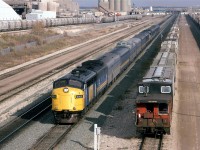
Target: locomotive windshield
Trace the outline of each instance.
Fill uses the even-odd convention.
[[[149,93],[149,87],[147,86],[139,86],[139,93]]]
[[[171,93],[171,87],[169,86],[161,86],[161,93]]]
[[[79,88],[83,88],[83,85],[80,81],[69,79],[68,83],[69,85],[70,86]]]
[[[59,81],[55,81],[53,85],[53,88],[58,88],[67,86],[67,80],[57,80]]]
[[[54,82],[53,88],[57,88],[69,86],[73,87],[82,88],[83,88],[83,84],[79,81],[70,79],[62,79],[64,80],[59,80]]]
[[[162,86],[161,84],[151,83],[152,84],[144,85],[139,85],[138,90],[139,93],[141,94],[145,93],[154,94],[161,94],[159,93],[167,94],[173,92],[170,90],[172,90],[170,85]]]

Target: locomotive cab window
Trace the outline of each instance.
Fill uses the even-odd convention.
[[[159,114],[168,114],[168,104],[164,103],[160,103],[159,106]]]
[[[139,86],[139,93],[149,93],[149,87],[147,86]]]
[[[53,85],[53,88],[58,88],[67,86],[67,80],[57,80],[59,81],[55,81]]]
[[[69,86],[80,88],[83,88],[83,84],[79,81],[75,80],[70,80],[68,81],[69,83],[68,82]]]
[[[171,93],[171,86],[161,86],[161,93]]]

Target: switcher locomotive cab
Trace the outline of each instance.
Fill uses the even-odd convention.
[[[172,80],[170,80],[172,73],[173,69],[166,67],[152,67],[144,78],[142,82],[138,84],[138,94],[136,100],[136,122],[135,122],[137,129],[138,132],[143,133],[159,133],[170,134],[170,128],[172,116],[171,117],[172,112],[173,96],[173,84]]]
[[[165,133],[170,134],[171,111],[172,105],[171,85],[167,84],[163,86],[163,84],[156,83],[152,83],[147,85],[141,84],[140,83],[138,87],[139,89],[138,95],[136,101],[136,122],[137,130],[138,132],[147,133]]]

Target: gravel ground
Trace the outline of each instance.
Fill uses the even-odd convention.
[[[178,56],[177,75],[176,81],[177,87],[176,96],[174,101],[173,112],[173,119],[174,123],[172,127],[173,131],[173,149],[180,150],[200,150],[200,137],[199,139],[200,132],[199,128],[200,124],[200,112],[199,114],[200,106],[199,100],[200,94],[200,90],[199,86],[200,80],[200,70],[199,66],[200,62],[200,56],[198,44],[199,42],[199,29],[196,30],[193,26],[191,22],[187,19],[185,15],[181,15],[179,25],[180,29],[179,50]]]
[[[28,126],[21,131],[20,132],[17,137],[13,137],[13,139],[11,139],[10,138],[9,143],[5,143],[2,145],[1,145],[0,149],[5,150],[25,150],[30,149],[33,144],[44,134],[47,132],[54,126],[53,121],[53,116],[51,112],[49,112],[43,116],[39,121],[36,120],[29,124],[29,126]],[[25,129],[28,128],[32,130]]]

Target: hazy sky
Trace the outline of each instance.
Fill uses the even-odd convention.
[[[195,6],[199,5],[200,7],[200,0],[133,0],[133,2],[134,2],[136,6]],[[97,6],[97,4],[98,0],[74,0],[77,1],[80,5],[81,6]]]

